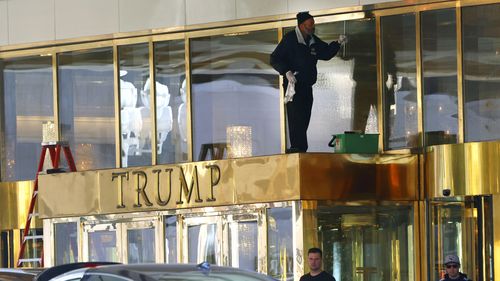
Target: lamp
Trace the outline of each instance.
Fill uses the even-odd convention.
[[[252,156],[252,128],[249,126],[241,126],[235,125],[237,126],[230,126],[226,128],[226,132],[228,148],[228,158],[248,157]]]

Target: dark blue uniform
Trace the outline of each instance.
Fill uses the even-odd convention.
[[[287,103],[287,111],[289,132],[291,147],[300,152],[304,152],[308,150],[307,135],[307,130],[310,119],[313,100],[312,91],[312,87],[315,83],[317,79],[317,69],[316,65],[318,60],[329,60],[334,57],[340,48],[340,44],[335,41],[329,44],[325,43],[315,35],[310,36],[302,43],[300,43],[295,29],[287,33],[271,55],[270,62],[274,69],[284,76],[284,90],[289,85],[285,75],[288,71],[297,72],[296,76],[297,82],[295,86],[295,95],[292,102]]]
[[[445,274],[444,278],[439,281],[472,281],[466,277],[468,276],[462,273],[459,273],[459,277],[455,279],[453,279],[449,278],[448,274]]]

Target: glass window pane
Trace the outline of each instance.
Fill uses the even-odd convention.
[[[272,208],[267,210],[267,221],[268,231],[267,229],[268,241],[267,253],[268,259],[268,275],[280,280],[284,280],[289,278],[293,278],[293,243],[292,214],[292,207],[287,207],[285,208]]]
[[[53,89],[52,60],[50,56],[0,60],[0,77],[1,139],[2,148],[1,153],[1,181],[34,180],[41,151],[42,133],[42,124],[48,121],[54,122],[53,101]]]
[[[399,280],[408,281],[413,280],[414,276],[413,221],[413,212],[411,206],[329,206],[325,204],[319,206],[316,211],[318,232],[310,235],[318,235],[318,243],[322,246],[324,270],[332,274],[338,280],[352,281],[359,280]]]
[[[457,143],[458,125],[457,79],[457,61],[455,9],[448,9],[444,10],[439,10],[423,12],[421,17],[422,29],[422,60],[423,82],[424,118],[425,145],[431,145],[451,143]]]
[[[418,143],[418,120],[417,97],[416,60],[416,45],[415,14],[407,14],[383,17],[381,19],[381,31],[383,87],[384,124],[384,149],[398,149],[403,148],[416,147]]]
[[[165,218],[165,251],[166,263],[177,263],[177,217],[175,216],[168,216],[166,217]]]
[[[127,229],[127,259],[128,263],[155,263],[155,233],[154,228],[144,228],[142,229]]]
[[[231,146],[230,157],[237,157],[267,155],[280,153],[280,114],[279,81],[278,76],[269,63],[269,57],[277,43],[278,35],[276,30],[264,30],[262,31],[197,38],[191,40],[192,96],[193,112],[194,158],[200,160],[226,157],[228,153],[223,153],[227,146]],[[211,156],[209,149],[214,146],[216,151]]]
[[[185,73],[186,73],[185,64],[185,40],[173,40],[175,41],[159,42],[154,44],[155,60],[156,96],[157,108],[157,135],[158,133],[157,163],[162,164],[186,162],[188,158],[187,141],[187,134],[188,130],[187,121],[186,86]]]
[[[257,221],[244,221],[242,222],[231,222],[229,229],[229,262],[230,266],[254,271],[258,271],[258,228]]]
[[[217,235],[217,224],[204,224],[198,225],[188,226],[188,263],[200,263],[206,261],[212,264],[218,264],[217,262],[218,258],[217,258],[219,246],[219,243]]]
[[[500,13],[500,4],[489,5],[466,7],[462,8],[463,26],[463,45],[464,101],[465,141],[483,141],[500,139],[500,96],[498,90],[500,86],[500,19],[498,16]]]
[[[78,51],[58,54],[59,76],[59,104],[62,140],[68,141],[74,154],[77,170],[85,170],[115,167],[115,127],[113,75],[113,55],[112,48],[103,48],[90,51]]]
[[[370,133],[378,133],[377,102],[377,76],[376,61],[375,18],[321,24],[317,24],[315,34],[327,43],[338,40],[340,34],[348,35],[348,41],[343,49],[330,61],[319,60],[317,65],[318,79],[313,88],[314,99],[310,124],[307,132],[308,138],[309,151],[324,152],[331,152],[328,142],[334,134],[338,134],[353,130]],[[287,28],[286,31],[290,31],[295,28]]]
[[[71,222],[69,223],[59,223],[55,224],[54,246],[55,248],[55,265],[60,265],[70,263],[78,262],[78,241],[77,222]]]
[[[152,129],[150,102],[150,89],[149,66],[149,48],[148,44],[136,44],[138,45],[122,46],[118,47],[120,75],[121,142],[121,147],[122,167],[139,166],[152,165],[151,133]]]
[[[105,230],[101,231],[94,231],[88,233],[89,249],[89,261],[104,261],[117,262],[119,261],[116,237],[116,230]]]

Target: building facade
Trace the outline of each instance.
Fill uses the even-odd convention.
[[[492,280],[499,276],[500,209],[498,204],[500,191],[500,110],[498,94],[500,55],[499,0],[414,1],[274,1],[140,1],[28,1],[0,1],[0,83],[1,101],[0,266],[11,267],[15,265],[42,146],[43,126],[59,141],[67,142],[73,152],[78,173],[40,175],[38,206],[40,217],[34,223],[33,239],[28,242],[26,257],[34,259],[27,266],[49,266],[77,261],[162,262],[208,262],[256,270],[282,280],[298,279],[307,270],[307,249],[315,245],[324,249],[324,268],[340,280],[437,280],[442,276],[444,255],[456,254],[462,259],[462,269],[474,280]],[[310,152],[303,154],[284,154],[287,140],[282,80],[269,64],[269,56],[281,38],[295,27],[295,12],[309,9],[316,19],[316,34],[329,43],[345,33],[350,40],[333,60],[318,62],[318,81],[314,87],[313,113],[308,133]],[[328,141],[347,130],[378,134],[378,154],[333,153]]]

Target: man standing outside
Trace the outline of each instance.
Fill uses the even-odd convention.
[[[294,30],[287,33],[270,56],[270,62],[274,69],[284,76],[284,88],[287,92],[285,99],[287,112],[290,142],[290,147],[286,153],[302,152],[306,152],[308,148],[307,135],[307,130],[309,125],[313,100],[312,87],[315,83],[317,79],[317,69],[316,65],[318,60],[330,60],[336,55],[340,48],[346,41],[344,34],[340,36],[338,42],[334,41],[328,44],[323,41],[314,34],[315,30],[315,22],[313,17],[307,12],[301,12],[297,14],[297,25]]]
[[[448,281],[452,280],[459,281],[468,281],[467,275],[464,274],[459,271],[460,267],[460,261],[457,255],[449,255],[445,257],[444,263],[446,270],[445,268],[446,273],[444,277],[441,281]]]
[[[308,251],[308,263],[310,268],[310,272],[304,275],[300,279],[300,281],[335,281],[334,277],[321,269],[322,267],[322,253],[321,249],[317,248],[310,248]]]

